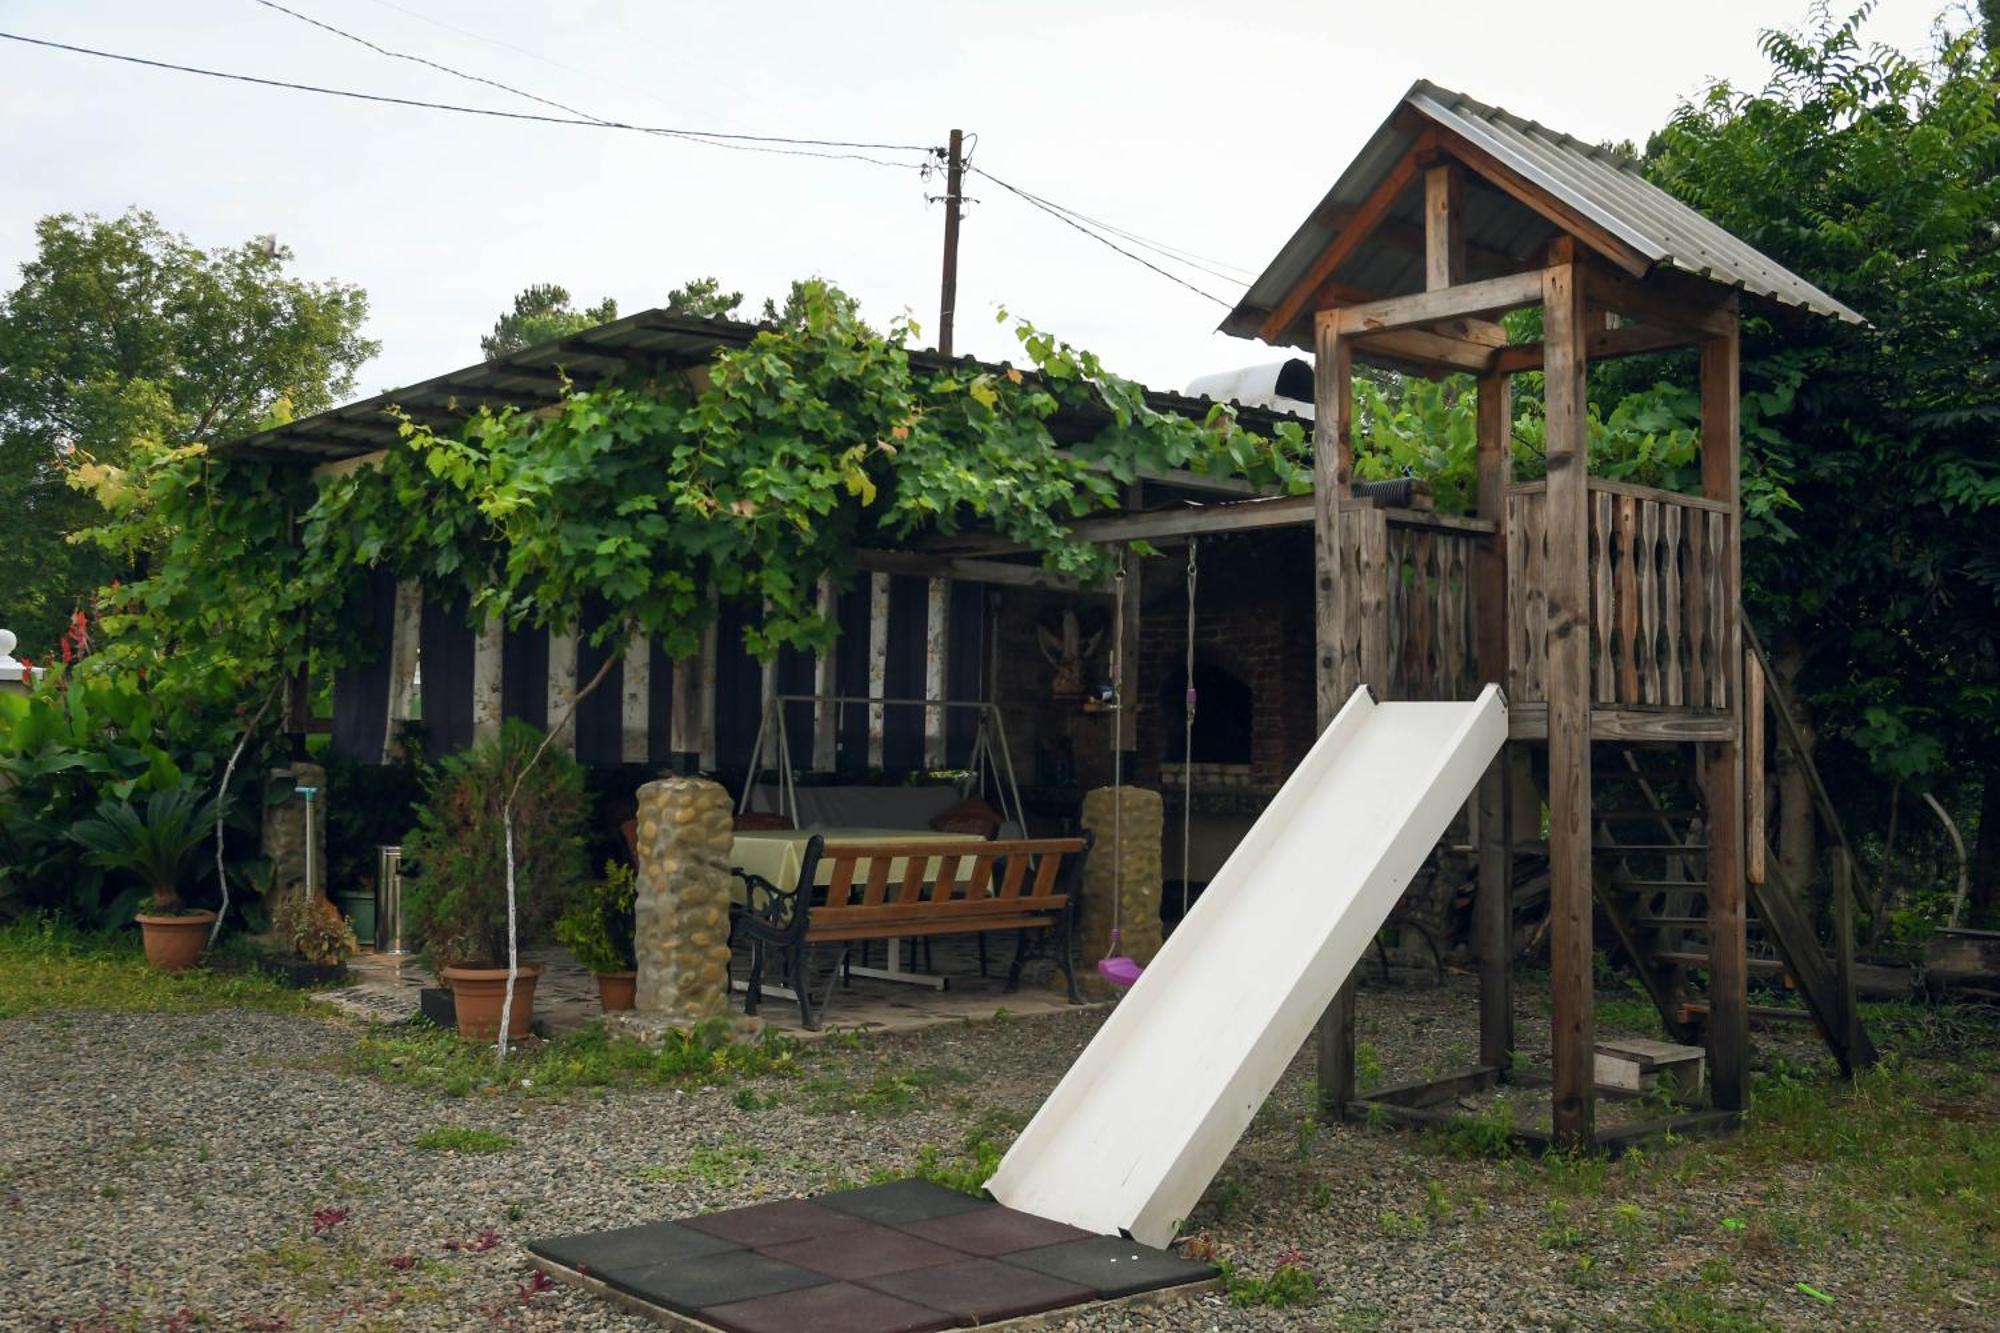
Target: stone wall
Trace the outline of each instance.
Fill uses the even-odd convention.
[[[637,838],[638,858],[635,914],[636,1010],[674,1024],[691,1026],[726,1014],[728,1006],[728,917],[732,883],[729,868],[733,834],[731,801],[725,788],[709,779],[672,777],[647,783],[638,789]]]
[[[1128,786],[1119,791],[1105,786],[1088,792],[1083,799],[1082,825],[1096,839],[1086,862],[1078,927],[1080,964],[1079,980],[1088,994],[1102,995],[1112,989],[1095,972],[1095,962],[1111,953],[1111,935],[1115,920],[1121,932],[1120,952],[1143,964],[1150,962],[1163,943],[1161,917],[1163,804],[1159,792]],[[1122,853],[1117,850],[1122,835]]]
[[[306,801],[297,792],[298,787],[314,787],[313,872],[312,882],[324,893],[330,891],[326,881],[326,844],[328,801],[325,768],[308,762],[297,762],[289,766],[268,770],[265,787],[266,798],[262,818],[262,852],[269,862],[272,888],[279,893],[295,891],[306,881]]]

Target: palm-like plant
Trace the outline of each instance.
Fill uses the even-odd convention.
[[[152,893],[154,911],[168,914],[181,908],[179,888],[196,852],[214,826],[217,805],[189,783],[152,793],[142,809],[125,800],[101,801],[94,816],[79,821],[70,828],[70,837],[88,850],[91,862],[107,869],[129,871],[143,880]]]

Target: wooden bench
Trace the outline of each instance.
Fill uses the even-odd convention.
[[[753,948],[744,1011],[754,1015],[759,1008],[768,953],[782,954],[785,982],[797,999],[805,1027],[817,1030],[820,1021],[810,994],[811,949],[823,943],[840,945],[840,955],[817,1009],[823,1011],[853,942],[1006,931],[1019,933],[1006,989],[1017,990],[1022,967],[1033,951],[1052,945],[1072,1003],[1081,1003],[1073,963],[1076,894],[1089,837],[901,843],[843,844],[830,849],[815,835],[803,851],[797,888],[781,889],[761,876],[739,869],[732,871],[744,884],[733,927]]]

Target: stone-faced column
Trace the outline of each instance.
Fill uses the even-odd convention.
[[[1095,839],[1086,863],[1078,928],[1080,964],[1079,980],[1089,994],[1101,996],[1116,992],[1095,971],[1095,962],[1109,953],[1114,918],[1121,931],[1120,952],[1143,964],[1150,962],[1162,944],[1161,927],[1163,799],[1157,791],[1127,786],[1117,790],[1103,786],[1085,794],[1080,823]]]
[[[635,908],[636,1010],[687,1027],[723,1015],[727,1011],[728,917],[733,881],[729,873],[733,828],[731,801],[723,786],[705,779],[673,777],[650,782],[639,788],[637,823],[637,891]]]
[[[262,851],[270,866],[271,882],[277,894],[296,891],[307,882],[305,814],[308,805],[297,789],[305,786],[318,789],[311,804],[314,816],[312,836],[313,883],[323,894],[330,892],[326,879],[326,841],[329,795],[326,785],[326,772],[322,766],[302,761],[269,771],[266,789],[271,795],[282,789],[288,794],[274,802],[266,799],[262,820]]]

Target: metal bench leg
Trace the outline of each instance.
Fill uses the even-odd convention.
[[[1005,990],[1009,993],[1017,991],[1026,956],[1028,943],[1028,932],[1025,928],[1017,931],[1017,939],[1014,957],[1010,967]]]
[[[757,1015],[761,1001],[761,990],[766,957],[764,943],[760,940],[753,940],[751,961],[746,988],[745,1013],[748,1017]]]

